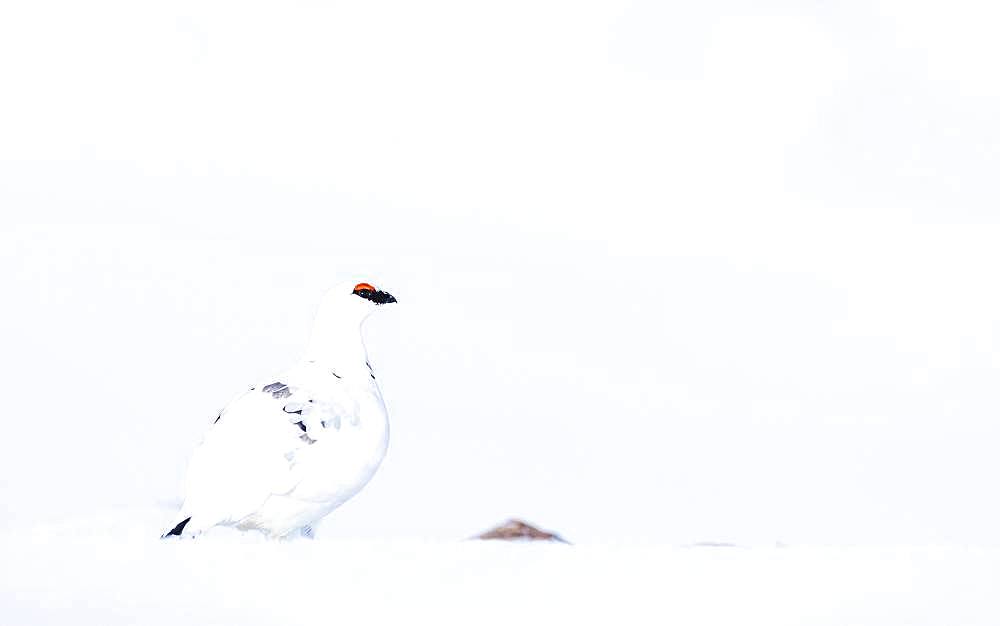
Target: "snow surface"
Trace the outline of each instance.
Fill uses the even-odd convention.
[[[437,624],[586,623],[662,624],[738,624],[967,625],[1000,623],[1000,606],[994,594],[1000,586],[1000,549],[948,547],[692,547],[649,544],[577,545],[467,541],[435,542],[399,539],[390,541],[318,539],[270,542],[253,533],[220,532],[194,540],[158,540],[163,511],[118,510],[100,516],[6,533],[0,540],[0,613],[5,624],[240,624],[433,623]]]

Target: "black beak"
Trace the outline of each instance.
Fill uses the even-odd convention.
[[[396,303],[398,301],[394,296],[387,292],[379,290],[374,292],[370,300],[376,304]]]

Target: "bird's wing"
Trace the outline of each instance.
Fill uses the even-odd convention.
[[[335,437],[343,420],[357,420],[358,410],[338,380],[324,378],[321,382],[306,372],[291,370],[267,383],[256,385],[230,403],[220,414],[191,458],[186,485],[186,499],[179,519],[191,517],[190,530],[196,532],[220,523],[235,523],[255,512],[272,495],[288,494],[302,479],[295,458],[306,449],[326,437]]]

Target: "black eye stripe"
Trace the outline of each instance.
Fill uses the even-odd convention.
[[[390,302],[396,302],[396,299],[390,294],[381,290],[365,289],[358,289],[353,291],[353,294],[377,304],[384,304]]]

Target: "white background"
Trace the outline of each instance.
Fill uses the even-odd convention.
[[[204,3],[21,3],[0,8],[0,328],[3,434],[0,438],[0,496],[4,523],[20,524],[130,506],[175,506],[186,459],[219,408],[247,384],[295,362],[323,289],[355,275],[392,291],[400,301],[368,322],[368,345],[391,413],[392,441],[386,462],[370,486],[326,521],[321,533],[339,537],[463,537],[517,514],[581,542],[653,539],[669,543],[996,543],[1000,343],[998,172],[1000,145],[997,10],[988,2],[531,2]]]

